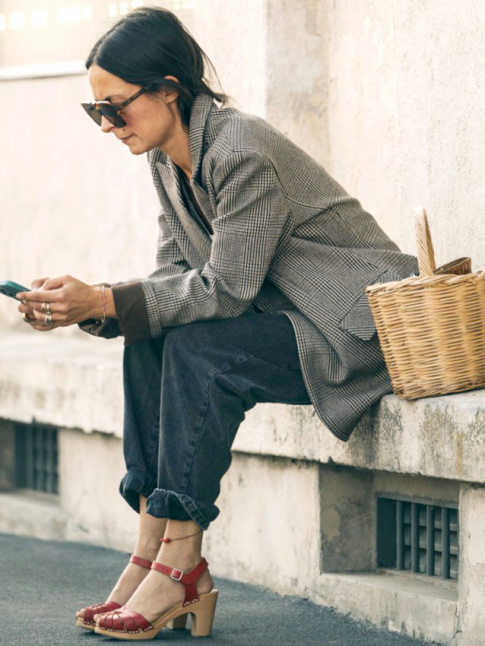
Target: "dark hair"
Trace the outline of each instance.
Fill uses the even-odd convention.
[[[105,70],[132,84],[138,85],[153,93],[164,87],[173,87],[179,92],[178,105],[183,123],[188,126],[195,95],[200,92],[205,93],[224,105],[229,98],[223,93],[212,90],[206,78],[206,67],[214,75],[220,85],[218,77],[210,60],[177,17],[170,11],[157,7],[140,7],[125,15],[98,40],[92,49],[85,63],[87,70],[94,62]],[[163,78],[169,75],[176,77],[179,83]]]

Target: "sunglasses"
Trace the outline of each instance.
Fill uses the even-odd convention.
[[[142,89],[121,104],[113,105],[108,101],[86,102],[81,104],[86,112],[95,122],[99,126],[101,126],[103,116],[113,125],[119,128],[123,127],[127,124],[120,115],[121,111],[142,94],[147,91],[144,87]]]

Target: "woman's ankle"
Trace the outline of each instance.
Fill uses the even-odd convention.
[[[135,547],[134,554],[140,557],[151,561],[155,560],[159,551],[160,547],[160,543],[158,537],[156,540],[146,541],[138,540],[138,541]]]
[[[183,543],[163,544],[162,545],[155,560],[169,567],[176,568],[188,572],[199,564],[202,558],[200,542],[195,543],[190,538],[189,541],[183,541]]]
[[[168,554],[166,553],[161,556],[157,557],[156,561],[166,566],[184,571],[185,573],[189,572],[197,566],[202,559],[200,555],[190,554],[191,555],[183,554]]]

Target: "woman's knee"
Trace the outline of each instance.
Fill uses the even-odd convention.
[[[193,357],[200,352],[201,349],[208,344],[212,345],[214,341],[214,337],[210,334],[210,325],[206,322],[196,322],[171,328],[165,335],[164,353],[176,355],[180,357],[186,356],[188,358]]]
[[[190,373],[193,384],[197,381],[204,382],[219,370],[227,368],[234,360],[233,354],[239,354],[233,347],[225,344],[223,335],[217,321],[200,321],[173,328],[167,333],[163,354],[163,373],[174,378],[176,374],[185,381]]]

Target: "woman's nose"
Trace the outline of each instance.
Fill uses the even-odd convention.
[[[111,129],[115,126],[103,115],[101,115],[101,129],[102,131],[107,133],[111,131]]]

